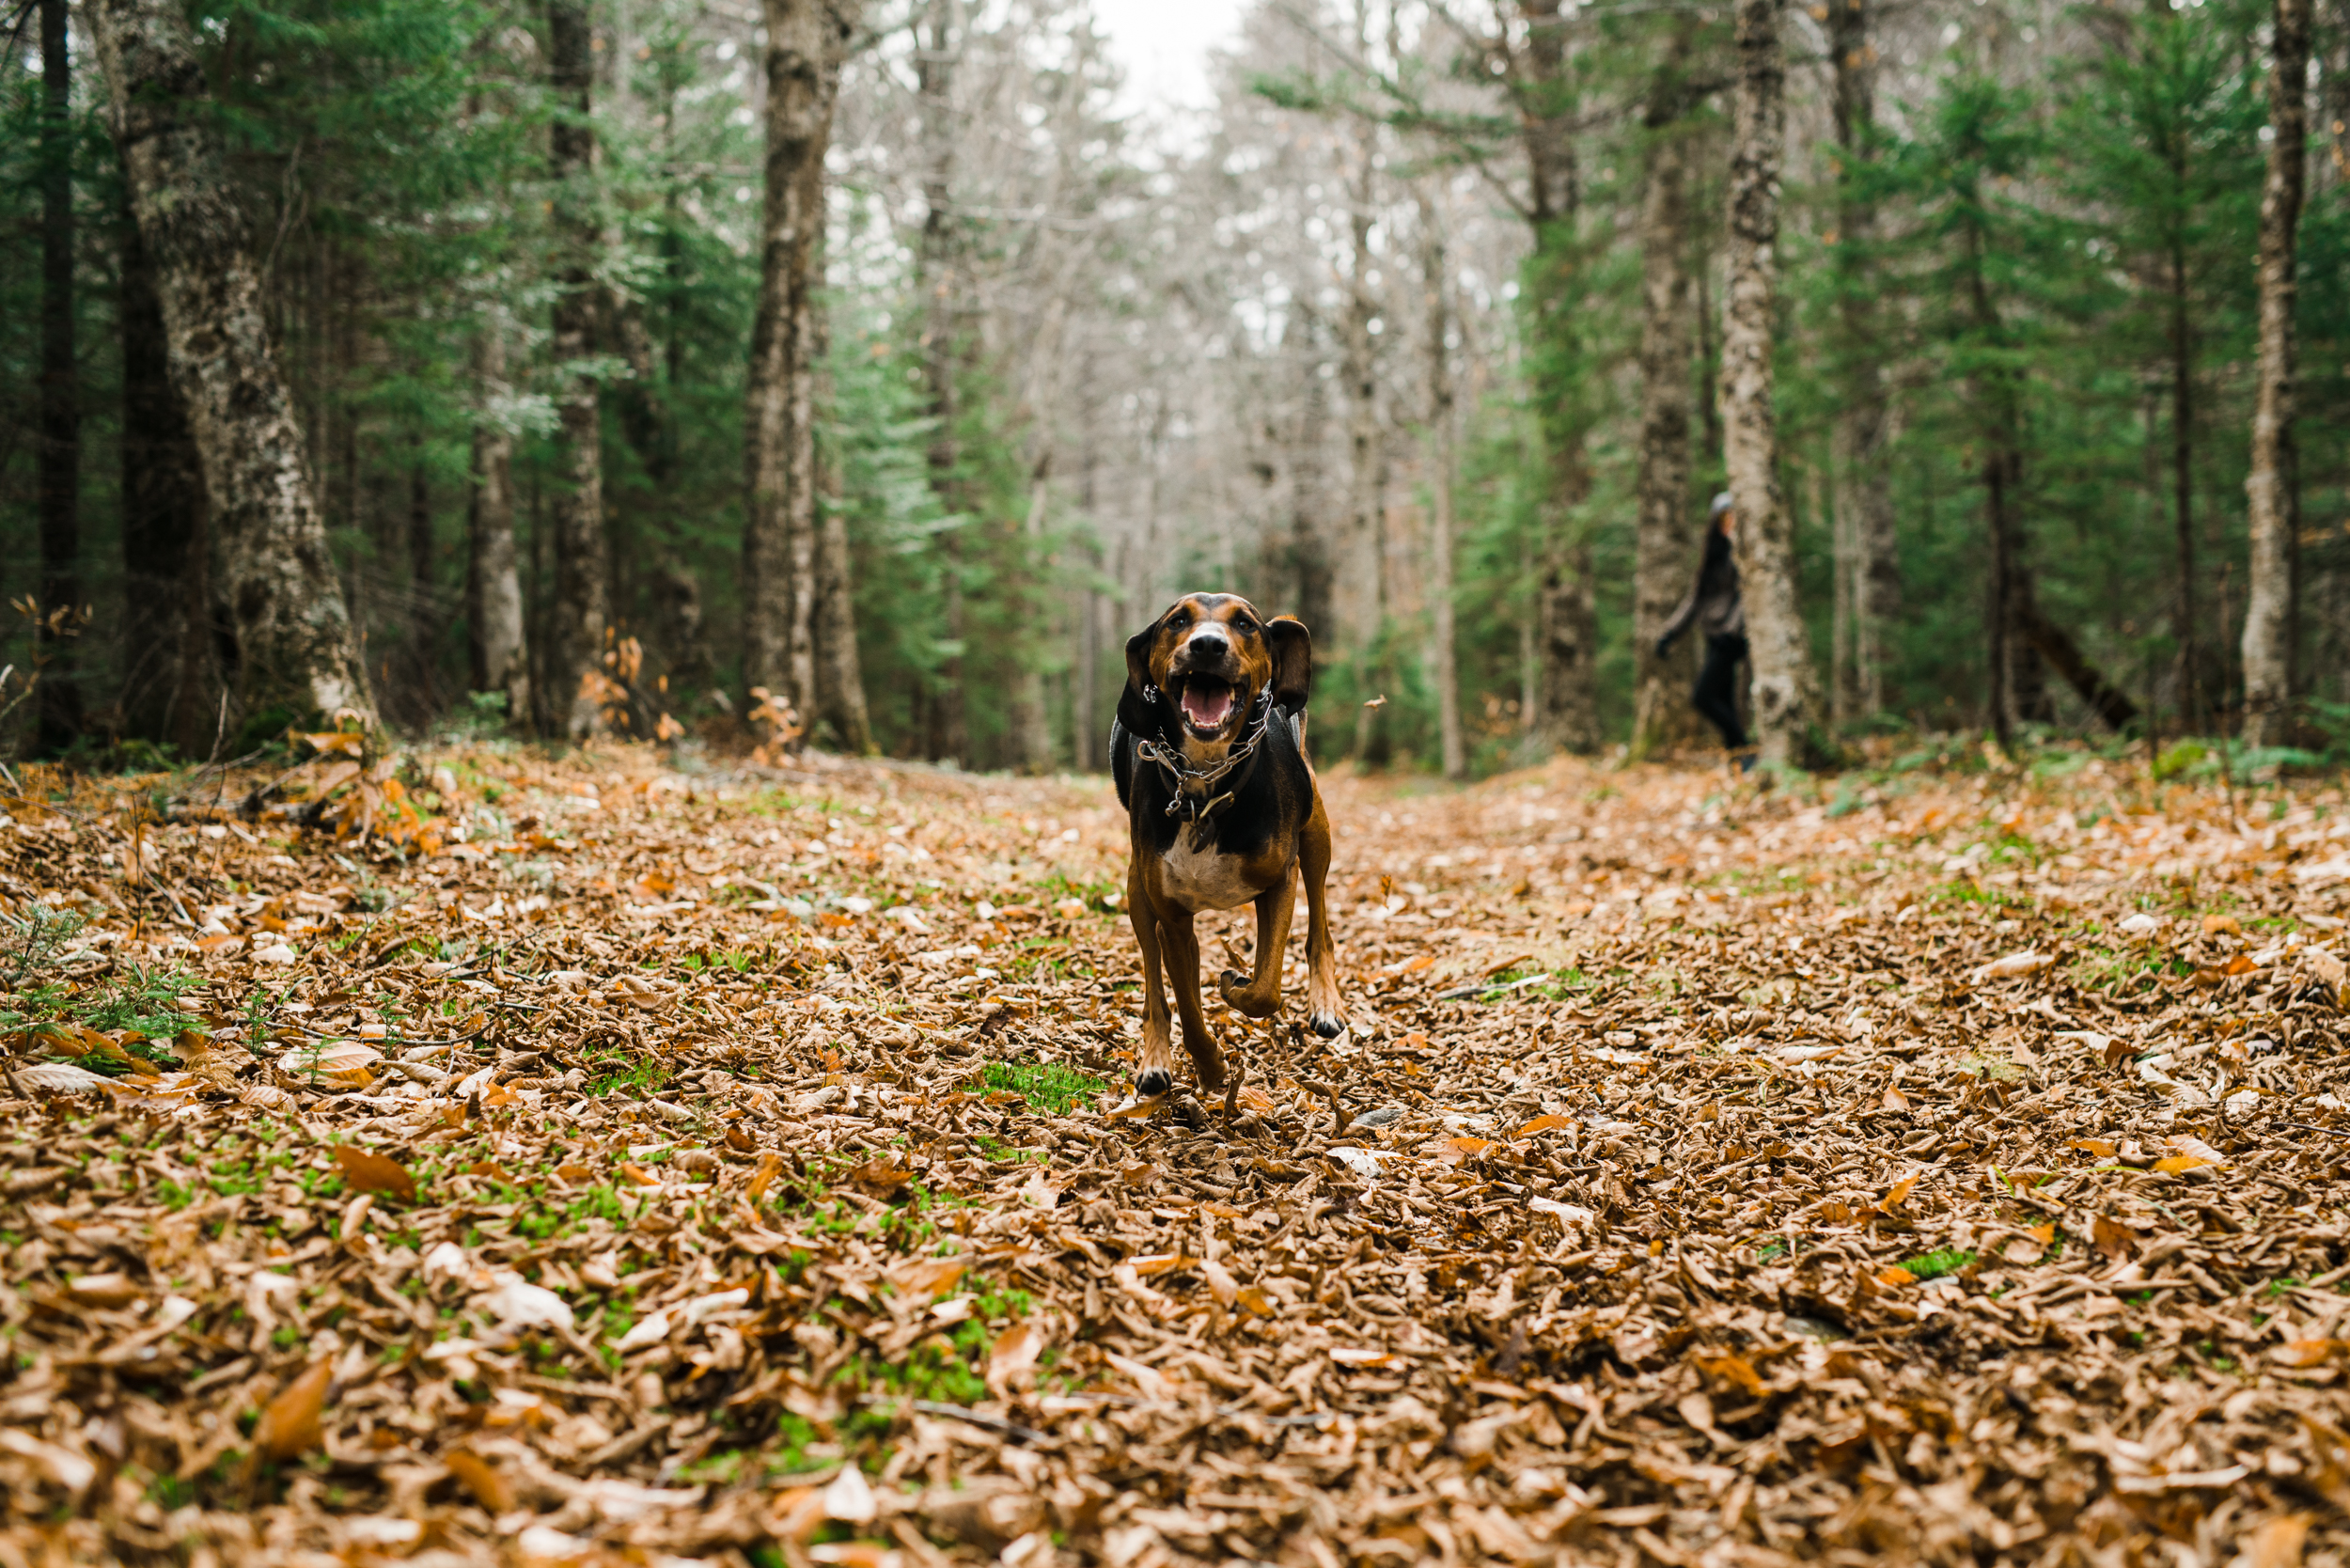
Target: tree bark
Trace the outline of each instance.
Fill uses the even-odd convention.
[[[2204,718],[2196,593],[2196,556],[2192,507],[2193,404],[2193,347],[2186,241],[2174,219],[2169,257],[2170,279],[2170,337],[2172,405],[2171,450],[2175,556],[2177,588],[2174,604],[2174,637],[2177,647],[2180,713],[2183,733],[2200,732]],[[2183,190],[2186,180],[2183,149],[2174,165],[2175,186]]]
[[[1597,619],[1590,538],[1580,510],[1590,495],[1590,475],[1585,450],[1590,420],[1577,336],[1581,271],[1577,232],[1581,195],[1573,130],[1574,89],[1567,71],[1566,23],[1560,0],[1520,0],[1526,29],[1523,51],[1512,71],[1529,175],[1528,212],[1534,250],[1528,263],[1529,351],[1543,445],[1548,491],[1535,604],[1536,700],[1532,729],[1543,749],[1590,752],[1599,745],[1596,679]]]
[[[1839,146],[1837,267],[1841,400],[1831,432],[1834,513],[1851,552],[1850,591],[1852,690],[1837,694],[1848,718],[1886,710],[1884,630],[1900,616],[1902,583],[1886,451],[1883,349],[1871,255],[1876,228],[1874,204],[1862,188],[1862,174],[1872,160],[1874,51],[1869,39],[1867,0],[1828,0],[1828,24],[1834,66],[1834,122]]]
[[[70,52],[67,0],[38,0],[44,74],[39,155],[43,199],[41,340],[37,489],[40,565],[38,629],[37,745],[43,754],[61,751],[83,732],[83,708],[71,651],[83,610],[79,531],[79,390],[75,343],[74,241]]]
[[[1466,761],[1459,702],[1454,593],[1454,431],[1456,398],[1449,338],[1452,328],[1450,281],[1442,212],[1431,186],[1423,180],[1418,201],[1426,313],[1425,338],[1427,375],[1431,518],[1429,594],[1432,624],[1431,675],[1436,688],[1440,763],[1445,778],[1459,780],[1466,776]]]
[[[1780,494],[1774,393],[1773,339],[1779,183],[1784,125],[1784,57],[1778,31],[1781,0],[1737,0],[1734,9],[1738,67],[1734,97],[1728,209],[1728,284],[1724,316],[1722,385],[1726,465],[1737,520],[1735,532],[1752,667],[1752,690],[1762,757],[1767,764],[1807,766],[1828,760],[1810,655],[1798,601],[1792,519]]]
[[[139,227],[152,262],[168,334],[172,380],[187,407],[202,465],[227,604],[233,617],[239,703],[248,719],[276,709],[297,723],[350,711],[371,729],[375,715],[286,388],[269,336],[259,275],[221,151],[200,110],[209,87],[188,23],[172,0],[92,0],[88,12],[106,76]]]
[[[556,105],[551,132],[551,173],[556,189],[553,219],[561,254],[552,317],[552,351],[558,380],[557,466],[562,480],[553,500],[556,597],[549,634],[548,687],[540,696],[559,731],[579,740],[603,728],[602,661],[610,623],[610,563],[603,511],[600,384],[590,367],[597,304],[593,259],[601,236],[595,191],[597,139],[590,115],[594,71],[591,26],[587,0],[548,0],[549,81]]]
[[[1005,706],[1005,745],[997,762],[1024,775],[1040,776],[1051,772],[1053,764],[1053,739],[1047,717],[1044,674],[1035,662],[1038,651],[1015,651]],[[1042,542],[1049,502],[1050,447],[1031,469],[1029,505],[1022,533],[1026,558],[1042,562],[1044,554]]]
[[[2044,661],[2069,682],[2103,722],[2119,734],[2137,719],[2138,713],[2133,701],[2092,665],[2070,636],[2033,606],[2028,606],[2022,616],[2022,631]]]
[[[1380,305],[1368,275],[1374,266],[1370,241],[1375,202],[1375,130],[1366,122],[1357,125],[1355,166],[1348,201],[1349,242],[1346,310],[1342,321],[1340,377],[1348,398],[1349,525],[1344,550],[1362,572],[1358,651],[1364,700],[1383,694],[1386,590],[1384,501],[1386,454],[1379,423],[1376,340],[1371,329]],[[1378,708],[1357,705],[1351,754],[1358,767],[1384,760],[1386,750]],[[1356,0],[1357,48],[1368,47],[1368,3]]]
[[[822,479],[826,493],[821,510],[814,630],[819,706],[815,717],[830,728],[838,745],[849,755],[870,755],[875,747],[861,673],[854,612],[853,561],[845,510],[827,465]]]
[[[2330,151],[2336,187],[2350,186],[2350,0],[2330,0],[2328,24],[2325,31],[2327,39],[2322,72],[2322,101],[2326,127],[2332,137]]]
[[[2295,545],[2300,524],[2294,441],[2297,227],[2303,197],[2307,124],[2307,71],[2311,26],[2311,0],[2276,0],[2269,112],[2271,134],[2260,219],[2256,391],[2249,473],[2246,481],[2250,536],[2248,595],[2242,644],[2246,696],[2244,740],[2251,747],[2286,745],[2292,719]]]
[[[1314,634],[1335,641],[1337,629],[1333,623],[1334,575],[1323,523],[1325,479],[1323,463],[1330,410],[1326,385],[1319,372],[1324,364],[1323,322],[1308,307],[1303,320],[1303,384],[1293,457],[1289,466],[1289,564],[1295,577],[1294,615]]]
[[[813,725],[823,701],[819,653],[820,522],[815,416],[822,335],[815,297],[820,279],[815,262],[825,219],[823,168],[854,6],[835,0],[765,0],[767,91],[760,291],[755,319],[745,436],[747,490],[744,546],[745,582],[744,681],[786,695],[806,725]]]
[[[1683,595],[1695,550],[1689,510],[1692,416],[1690,283],[1686,265],[1689,229],[1689,143],[1680,123],[1689,105],[1684,75],[1693,25],[1684,20],[1677,26],[1666,59],[1653,83],[1645,116],[1649,160],[1638,237],[1642,269],[1641,398],[1637,488],[1637,511],[1634,594],[1635,714],[1628,757],[1642,761],[1692,737],[1695,718],[1688,700],[1697,638],[1660,657],[1654,647]]]
[[[133,215],[126,211],[122,227],[118,313],[122,349],[121,528],[126,604],[146,631],[125,683],[124,716],[129,731],[168,742],[189,756],[201,755],[218,734],[212,607],[209,600],[202,473],[185,410],[170,383],[168,337],[149,260]]]
[[[945,511],[960,518],[966,510],[957,419],[960,341],[960,225],[952,207],[957,126],[953,100],[954,76],[962,45],[961,0],[927,0],[928,41],[916,24],[916,65],[925,214],[916,250],[916,286],[925,306],[924,367],[929,416],[933,424],[928,453],[931,481]],[[965,637],[962,524],[940,532],[943,632],[951,651],[943,661],[930,704],[929,750],[932,760],[968,762],[962,651]]]
[[[477,411],[472,441],[471,494],[468,521],[468,619],[471,687],[474,691],[504,695],[509,724],[527,729],[532,716],[523,598],[514,533],[514,499],[511,471],[513,438],[494,404],[508,392],[506,344],[502,320],[486,319],[476,345],[476,388],[483,405]]]

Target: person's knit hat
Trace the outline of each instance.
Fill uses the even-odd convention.
[[[1717,522],[1721,516],[1731,509],[1732,503],[1731,494],[1726,490],[1719,493],[1713,498],[1709,513],[1709,522]]]

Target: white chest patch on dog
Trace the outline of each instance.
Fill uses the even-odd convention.
[[[1203,847],[1199,843],[1197,824],[1185,823],[1162,861],[1162,885],[1169,898],[1182,908],[1196,913],[1203,909],[1227,910],[1252,901],[1263,889],[1250,886],[1244,876],[1241,856]]]

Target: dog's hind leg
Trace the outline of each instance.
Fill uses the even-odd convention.
[[[1199,995],[1199,959],[1194,915],[1178,908],[1164,912],[1158,931],[1187,1050],[1191,1056],[1204,1090],[1214,1091],[1223,1088],[1224,1074],[1220,1052],[1205,1023]]]
[[[1344,1032],[1347,1024],[1337,974],[1334,945],[1329,930],[1324,885],[1332,853],[1332,838],[1327,814],[1317,792],[1311,815],[1300,836],[1300,864],[1308,909],[1308,928],[1307,936],[1308,1024],[1315,1034],[1327,1040]]]
[[[1162,954],[1156,908],[1138,873],[1130,877],[1127,898],[1129,913],[1141,953],[1144,1008],[1143,1033],[1137,1064],[1137,1094],[1148,1099],[1167,1094],[1173,1087],[1172,1028],[1162,980]]]
[[[1218,979],[1218,989],[1228,1005],[1246,1017],[1261,1019],[1277,1015],[1281,1002],[1281,972],[1295,898],[1295,874],[1292,869],[1254,900],[1257,920],[1252,976],[1245,977],[1233,970],[1225,970]]]

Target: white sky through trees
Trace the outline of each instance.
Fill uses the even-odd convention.
[[[1127,77],[1121,106],[1156,118],[1175,109],[1205,110],[1214,104],[1207,57],[1212,47],[1232,43],[1237,37],[1243,8],[1242,0],[1094,0],[1093,10]]]

